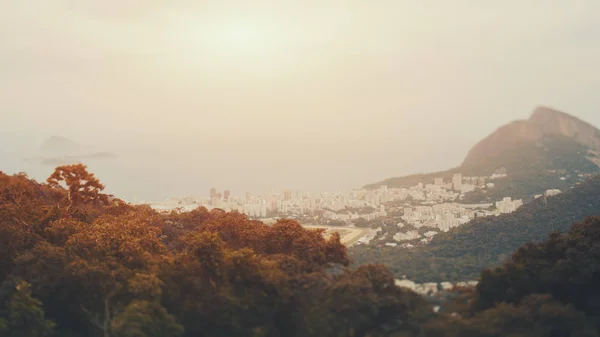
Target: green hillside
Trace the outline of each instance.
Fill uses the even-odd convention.
[[[600,176],[597,176],[557,196],[537,199],[523,206],[513,213],[476,219],[460,227],[455,228],[447,233],[438,234],[429,245],[409,250],[385,247],[363,246],[352,247],[349,251],[355,263],[361,264],[370,261],[375,261],[388,265],[397,276],[405,275],[416,282],[440,281],[456,281],[477,278],[481,269],[496,265],[510,256],[513,251],[526,242],[544,240],[551,231],[566,231],[569,225],[588,216],[600,215]]]

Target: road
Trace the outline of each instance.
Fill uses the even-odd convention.
[[[325,229],[329,232],[339,232],[341,237],[341,242],[347,246],[350,246],[357,242],[359,239],[367,235],[372,229],[368,228],[346,227],[329,226],[307,225],[303,225],[303,227],[311,229],[316,229],[320,228]]]

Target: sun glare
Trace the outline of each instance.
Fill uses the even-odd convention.
[[[259,64],[269,64],[271,68],[277,63],[285,60],[291,47],[298,44],[299,36],[294,30],[290,30],[288,26],[280,25],[270,22],[249,21],[238,18],[199,20],[195,18],[190,18],[172,23],[169,34],[171,41],[181,52],[175,54],[177,63],[190,65],[209,64],[235,65],[236,68],[249,66],[239,62],[240,58],[254,62],[248,69],[253,69]]]
[[[218,35],[224,45],[236,48],[247,49],[253,49],[257,48],[264,43],[266,36],[259,31],[255,26],[239,24],[233,24],[222,27]]]
[[[265,52],[273,40],[272,32],[267,31],[261,26],[254,24],[239,22],[224,22],[209,28],[204,32],[207,39],[208,46],[227,53],[232,53],[252,54]]]

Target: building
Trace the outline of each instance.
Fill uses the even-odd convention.
[[[195,202],[193,197],[191,197],[187,196],[189,197],[184,197],[180,202],[180,204],[186,206],[194,204]]]
[[[498,201],[496,202],[496,206],[497,210],[501,213],[509,213],[513,212],[522,205],[523,205],[522,199],[512,200],[511,197],[506,197],[502,199],[504,200]]]
[[[471,192],[475,190],[475,185],[469,184],[462,184],[460,190],[462,194],[467,194],[465,193]]]
[[[444,183],[443,178],[435,178],[434,181],[434,185],[439,186],[443,186]]]
[[[558,189],[549,189],[544,192],[544,196],[548,197],[549,196],[554,196],[559,194],[562,192]]]
[[[452,181],[453,185],[453,189],[456,191],[461,191],[462,185],[462,175],[461,173],[457,173],[453,175]]]
[[[284,200],[287,201],[291,200],[292,198],[292,194],[290,190],[285,190],[284,193]]]
[[[229,190],[225,190],[224,193],[223,199],[226,201],[228,201],[230,197],[231,193]]]
[[[262,218],[265,218],[267,215],[267,207],[266,203],[264,203],[260,205],[260,212],[259,216]]]

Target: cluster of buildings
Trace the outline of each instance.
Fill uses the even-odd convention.
[[[492,204],[465,205],[454,203],[444,203],[440,204],[435,204],[431,206],[422,206],[408,207],[404,208],[402,220],[416,228],[425,227],[431,227],[446,232],[451,228],[461,225],[478,216],[485,216],[490,214],[487,210]]]
[[[238,211],[253,217],[262,218],[273,215],[295,217],[308,214],[315,215],[334,220],[350,221],[361,218],[369,220],[387,215],[384,203],[400,198],[404,199],[409,196],[410,192],[397,189],[389,189],[384,186],[375,190],[367,190],[363,189],[333,193],[323,193],[312,195],[308,192],[285,190],[281,193],[274,191],[265,195],[255,196],[248,192],[242,197],[234,196],[227,190],[221,193],[214,188],[209,191],[209,199],[195,199],[190,197],[180,198],[173,198],[163,202],[149,204],[154,208],[161,210],[186,209],[190,207],[204,206],[208,209],[218,208],[228,211]]]
[[[492,203],[474,204],[444,203],[430,205],[422,205],[404,208],[403,213],[402,220],[416,228],[425,227],[432,227],[444,232],[448,231],[452,228],[459,226],[477,217],[482,217],[507,213],[511,213],[523,204],[522,199],[513,200],[511,197],[505,197],[502,201],[497,201],[494,208]]]
[[[428,283],[416,283],[407,279],[395,279],[395,286],[402,287],[410,289],[422,295],[427,296],[432,296],[444,291],[448,291],[456,287],[470,288],[478,285],[478,281],[466,281],[453,283],[449,282],[444,282],[438,283],[434,282]]]
[[[422,201],[428,201],[433,203],[440,202],[451,201],[462,198],[465,194],[480,189],[486,189],[495,187],[493,180],[501,178],[506,176],[506,174],[495,174],[489,177],[483,176],[467,177],[463,177],[461,173],[455,173],[450,181],[446,181],[439,177],[434,179],[432,183],[425,184],[421,183],[407,189],[403,189],[399,194],[404,194],[411,197],[413,200]]]
[[[454,174],[451,180],[446,181],[442,178],[436,178],[429,184],[420,183],[409,188],[390,188],[383,186],[372,190],[360,189],[330,193],[312,194],[295,190],[273,191],[264,195],[254,195],[247,193],[242,196],[234,196],[229,190],[219,191],[215,188],[211,188],[207,198],[197,199],[192,197],[174,198],[158,203],[150,203],[151,207],[160,211],[189,210],[202,206],[209,209],[218,208],[227,211],[238,211],[254,218],[264,218],[276,216],[299,217],[306,215],[321,219],[343,221],[349,224],[361,218],[368,221],[389,216],[385,204],[392,201],[406,201],[407,206],[403,208],[402,220],[416,228],[429,227],[441,231],[446,231],[465,223],[477,216],[512,212],[522,204],[522,200],[513,200],[509,197],[495,203],[497,210],[491,211],[492,204],[466,205],[456,203],[464,194],[475,190],[495,187],[492,181],[507,175],[501,172],[489,177],[464,177],[459,173]],[[416,235],[410,233],[403,233],[402,241]]]
[[[349,222],[353,220],[363,219],[369,221],[378,218],[387,216],[387,213],[383,204],[379,205],[379,210],[377,210],[366,213],[365,212],[359,213],[359,211],[348,211],[347,213],[341,212],[334,212],[330,210],[324,210],[322,216],[326,219],[336,220],[341,221]]]
[[[457,227],[468,222],[474,218],[513,212],[522,204],[522,200],[512,200],[509,196],[501,201],[496,202],[496,209],[492,203],[480,204],[469,204],[447,203],[435,204],[431,206],[427,205],[422,205],[404,208],[402,218],[403,222],[396,224],[400,228],[405,227],[405,224],[411,225],[412,229],[397,232],[392,238],[397,242],[419,240],[423,243],[428,243],[434,236],[440,232],[447,232],[452,228]],[[423,227],[433,229],[423,233],[418,230]],[[395,243],[385,245],[396,247]]]
[[[227,211],[238,211],[252,217],[266,222],[273,218],[284,217],[310,219],[310,223],[327,224],[331,220],[345,222],[346,226],[339,229],[352,227],[360,219],[369,221],[378,219],[399,221],[392,233],[393,240],[384,244],[392,247],[411,248],[418,243],[427,244],[435,235],[466,223],[475,218],[508,213],[513,212],[523,204],[522,199],[514,200],[510,197],[506,197],[493,203],[477,204],[463,204],[459,202],[466,193],[479,189],[494,188],[494,180],[506,177],[506,172],[500,172],[488,177],[464,177],[459,173],[453,175],[451,180],[436,178],[430,183],[420,183],[409,188],[389,188],[385,186],[370,190],[361,189],[331,193],[314,194],[293,190],[273,191],[264,195],[254,195],[247,193],[242,196],[234,196],[227,190],[221,192],[214,188],[210,189],[208,198],[200,199],[189,197],[169,199],[163,202],[149,204],[155,209],[161,211],[170,211],[175,210],[188,211],[203,206],[209,209],[218,208]],[[354,242],[367,244],[381,233],[381,228],[376,228]],[[541,196],[546,197],[558,194],[560,190],[548,190]]]
[[[504,197],[502,201],[498,201],[495,203],[497,211],[502,214],[509,213],[513,212],[522,205],[523,205],[523,203],[522,199],[512,200],[512,198],[510,197]]]
[[[431,226],[444,230],[457,226],[473,218],[475,213],[462,210],[454,212],[456,207],[448,206],[448,203],[459,199],[467,193],[480,189],[493,188],[494,184],[491,180],[505,177],[507,173],[501,173],[488,177],[464,177],[459,172],[453,176],[451,181],[446,181],[442,178],[435,178],[433,182],[428,184],[419,183],[409,188],[390,188],[383,186],[374,190],[356,190],[330,194],[322,194],[313,199],[311,211],[324,210],[322,216],[328,219],[350,221],[361,218],[367,220],[371,220],[389,215],[385,208],[384,204],[391,201],[403,201],[408,199],[412,202],[433,204],[435,208],[435,215],[433,220],[437,221],[438,225]],[[275,210],[298,212],[298,200],[292,198],[282,203],[273,205]],[[486,208],[493,205],[477,205],[478,208]],[[469,205],[462,207],[469,209]],[[300,214],[304,213],[300,207]],[[471,217],[464,217],[469,213]],[[427,218],[422,220],[427,222]]]

